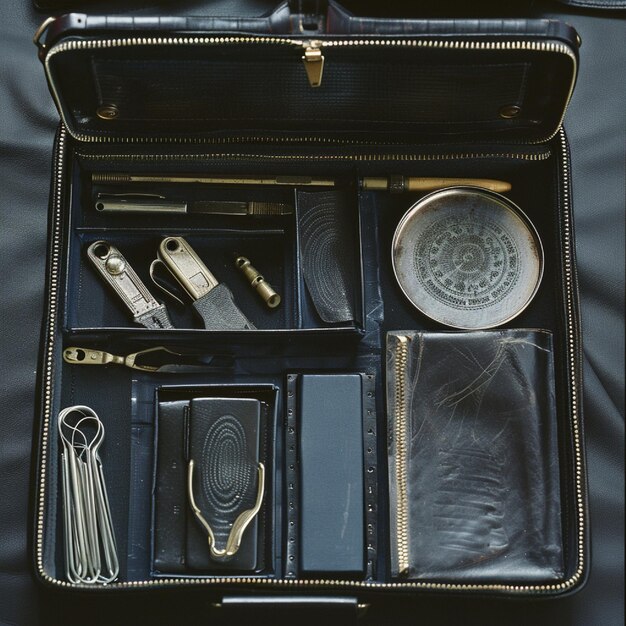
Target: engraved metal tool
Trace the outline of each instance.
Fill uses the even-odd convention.
[[[166,309],[164,305],[157,302],[119,250],[107,241],[99,240],[88,246],[87,253],[89,258],[96,269],[105,280],[114,290],[132,313],[135,322],[151,329],[169,329],[173,328]]]
[[[275,308],[281,303],[281,297],[250,262],[248,258],[241,256],[236,259],[235,263],[237,267],[244,275],[248,280],[250,284],[257,292],[265,302],[269,308]]]
[[[103,351],[89,348],[77,347],[69,347],[64,349],[63,354],[63,358],[65,362],[76,365],[102,365],[115,364],[142,371],[154,372],[159,371],[160,366],[154,366],[140,363],[139,361],[144,355],[157,352],[161,352],[180,357],[179,353],[174,352],[163,346],[154,347],[123,356],[116,355]]]
[[[202,318],[206,329],[213,330],[235,330],[254,329],[255,327],[239,309],[235,303],[231,292],[225,284],[219,283],[186,240],[182,237],[173,236],[164,238],[158,249],[158,258],[152,263],[152,270],[156,263],[162,263],[169,271],[193,301],[193,305]]]
[[[394,272],[402,291],[416,308],[434,320],[452,327],[471,330],[495,327],[510,321],[527,307],[537,292],[543,273],[543,250],[537,231],[523,212],[507,198],[496,193],[472,187],[454,187],[429,194],[414,204],[399,222],[392,243],[392,257]]]
[[[164,196],[148,194],[105,194],[99,193],[94,206],[97,211],[105,213],[164,213],[187,214],[205,214],[239,216],[278,216],[289,215],[293,213],[293,207],[285,203],[252,201],[246,202],[213,200],[189,202],[169,200]]]

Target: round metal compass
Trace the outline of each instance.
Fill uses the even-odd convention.
[[[522,312],[537,292],[543,273],[543,249],[537,232],[531,222],[517,206],[500,194],[472,187],[453,187],[429,194],[413,205],[400,221],[393,238],[392,253],[393,268],[402,291],[418,310],[442,324],[461,329],[484,329],[504,324]]]

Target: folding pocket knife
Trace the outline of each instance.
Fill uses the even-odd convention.
[[[236,304],[229,288],[223,283],[219,283],[215,277],[204,264],[194,250],[183,237],[172,236],[164,238],[159,247],[157,262],[162,263],[169,271],[193,301],[193,306],[202,318],[206,329],[213,330],[236,330],[255,329],[254,324],[248,320]]]
[[[131,312],[135,322],[149,329],[169,329],[174,328],[164,305],[156,301],[131,266],[118,249],[107,241],[99,240],[89,245],[87,252],[90,260],[96,269],[110,286],[111,286]]]

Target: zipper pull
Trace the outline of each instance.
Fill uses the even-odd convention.
[[[325,59],[321,50],[321,41],[311,41],[304,44],[305,48],[304,54],[302,58],[309,82],[311,87],[320,87],[321,85]]]

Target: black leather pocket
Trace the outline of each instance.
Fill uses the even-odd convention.
[[[266,447],[269,409],[267,403],[255,397],[216,397],[212,396],[160,401],[158,405],[157,456],[154,491],[153,570],[156,575],[190,572],[216,573],[222,571],[261,572],[266,564],[265,516],[269,494],[265,485]],[[231,541],[242,521],[246,521],[236,541]]]
[[[388,333],[387,352],[392,574],[417,579],[456,581],[533,582],[553,580],[563,576],[563,559],[552,339],[550,332],[533,330],[504,330],[466,333],[423,333],[411,331]]]

